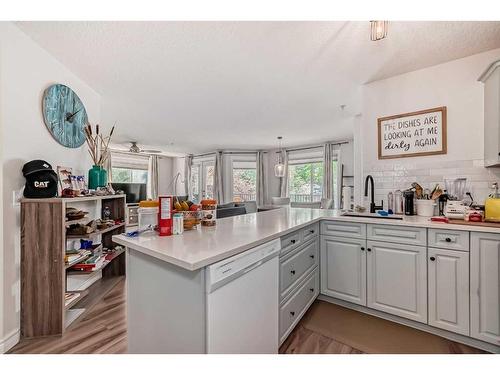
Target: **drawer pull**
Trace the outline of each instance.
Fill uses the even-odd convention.
[[[293,238],[290,242],[293,244],[297,243],[296,242],[295,238],[294,240]]]
[[[292,270],[290,271],[292,275],[295,275],[296,271],[294,270]]]
[[[435,257],[430,257],[431,262],[432,261],[435,261]]]
[[[314,292],[314,288],[310,288],[310,291],[313,292]]]
[[[365,250],[365,247],[362,247],[360,248],[362,252],[363,251]]]
[[[452,241],[451,238],[447,237],[446,239],[445,237],[445,241],[449,243],[450,242]]]
[[[313,259],[316,257],[314,255],[310,255],[310,258]]]
[[[313,234],[315,233],[315,230],[310,230],[310,233]]]
[[[294,316],[295,314],[294,310],[293,312],[292,310],[290,313],[291,316]]]

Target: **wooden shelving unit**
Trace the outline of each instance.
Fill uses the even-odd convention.
[[[34,337],[60,335],[72,324],[82,319],[89,310],[125,276],[125,257],[124,250],[116,251],[100,269],[90,272],[71,271],[70,267],[85,259],[77,259],[68,264],[64,260],[68,241],[74,241],[80,239],[90,239],[109,249],[114,247],[111,236],[125,232],[125,194],[108,196],[38,199],[22,199],[21,204],[21,333],[23,337]],[[105,207],[110,209],[112,219],[120,221],[120,224],[85,235],[66,235],[66,229],[70,224],[86,223],[94,219],[102,218]],[[76,275],[89,275],[88,288],[81,290],[68,290],[67,276]],[[87,216],[77,220],[67,221],[65,215],[67,207],[73,207],[88,212]],[[66,303],[65,292],[79,293],[78,297]]]

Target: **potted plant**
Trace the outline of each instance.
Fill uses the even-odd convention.
[[[109,146],[113,132],[115,127],[113,126],[108,136],[103,137],[100,132],[98,123],[95,127],[95,131],[94,132],[90,123],[85,128],[86,141],[89,149],[88,150],[93,162],[93,165],[88,174],[88,189],[94,189],[107,186],[107,172],[103,167],[104,164],[109,156]]]

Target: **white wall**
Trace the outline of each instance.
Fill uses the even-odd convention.
[[[175,186],[175,191],[171,193],[178,195],[184,195],[186,187],[184,182],[185,164],[185,158],[183,157],[178,157],[173,159],[172,166],[172,178],[174,178],[177,173],[180,173],[180,177],[177,181],[176,188]]]
[[[173,175],[174,158],[170,157],[160,156],[158,166],[159,167],[158,180],[159,178],[158,187],[158,191],[159,195],[172,195],[173,193],[174,187],[172,183]]]
[[[4,307],[3,301],[4,279],[3,275],[4,265],[4,259],[3,242],[4,241],[0,240],[0,307],[0,354],[6,351],[5,347],[4,334]],[[3,123],[1,115],[3,113],[3,109],[2,90],[0,90],[0,161],[4,162],[3,161]],[[0,239],[4,238],[3,237],[3,199],[0,198]],[[2,71],[2,56],[3,52],[0,44],[0,88],[3,82]],[[0,171],[0,197],[3,197],[3,173],[4,172]],[[1,38],[0,41],[1,44]]]
[[[387,194],[390,190],[408,188],[412,182],[416,181],[422,184],[424,188],[432,188],[435,183],[444,184],[444,178],[467,177],[473,194],[476,201],[482,202],[488,193],[488,186],[500,176],[499,169],[487,169],[483,167],[484,152],[483,95],[483,85],[476,80],[492,61],[500,59],[500,48],[435,66],[367,84],[363,88],[362,118],[355,152],[363,153],[363,176],[370,174],[374,177],[376,188],[376,199],[378,203],[382,198],[386,204]],[[448,151],[446,155],[429,156],[387,160],[378,160],[377,151],[377,118],[381,117],[431,108],[440,106],[447,106],[447,138]]]
[[[20,247],[19,205],[13,205],[13,192],[18,190],[25,184],[21,171],[23,164],[32,159],[42,159],[48,161],[55,169],[57,165],[72,166],[75,172],[85,174],[91,165],[86,148],[72,149],[61,146],[52,137],[44,125],[41,110],[41,100],[44,89],[54,83],[62,83],[71,87],[85,104],[91,124],[100,121],[100,96],[53,57],[33,41],[10,22],[0,22],[0,119],[3,129],[2,143],[3,149],[2,167],[3,181],[3,266],[2,270],[3,286],[2,336],[0,340],[15,336],[19,329],[20,300],[19,295],[20,271],[19,267]]]

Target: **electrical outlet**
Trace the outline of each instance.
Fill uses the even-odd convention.
[[[19,207],[20,205],[20,200],[22,199],[23,195],[23,194],[22,190],[13,191],[13,207]]]

